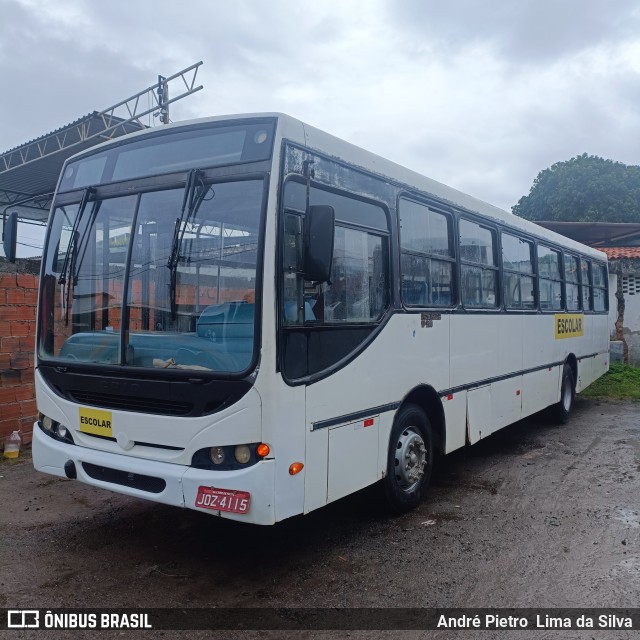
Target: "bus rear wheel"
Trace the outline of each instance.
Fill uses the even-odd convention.
[[[396,416],[390,437],[386,478],[383,481],[384,495],[390,512],[400,514],[415,508],[424,498],[432,472],[434,452],[432,429],[429,421],[423,410],[415,405],[405,405]]]
[[[565,364],[563,368],[560,395],[560,401],[552,407],[554,421],[560,424],[566,424],[569,420],[575,397],[575,384],[573,372],[569,365]]]

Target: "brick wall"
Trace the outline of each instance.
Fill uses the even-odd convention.
[[[39,263],[35,261],[19,260],[15,265],[0,259],[0,442],[15,429],[20,430],[24,445],[30,443],[34,421],[37,413],[35,399],[33,367],[37,296]]]
[[[31,442],[33,423],[37,414],[34,385],[34,357],[37,297],[40,260],[21,260],[11,263],[0,257],[0,450],[6,436],[16,429],[20,430],[24,445]],[[238,300],[255,301],[252,290],[226,290],[219,301]],[[185,305],[196,303],[196,290],[194,286],[183,286],[179,291],[177,303]],[[200,305],[205,306],[217,301],[217,292],[216,288],[200,287]],[[131,312],[131,329],[141,329],[141,309],[134,307]],[[134,306],[141,303],[141,282],[134,282],[132,292]],[[111,309],[110,320],[111,326],[119,328],[120,308]],[[68,333],[69,329],[59,327],[55,334],[61,341]],[[121,292],[113,290],[111,292],[117,299],[121,298]],[[150,298],[154,298],[154,290],[152,286]],[[153,311],[151,311],[151,324],[153,324]]]

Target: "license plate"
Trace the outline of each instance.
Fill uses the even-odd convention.
[[[222,511],[243,514],[248,512],[250,501],[250,492],[214,488],[200,485],[195,502],[196,507],[218,511]]]

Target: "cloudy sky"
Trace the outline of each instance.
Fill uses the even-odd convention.
[[[640,2],[625,0],[329,0],[314,3],[303,0],[163,1],[0,0],[0,148],[1,152],[65,124],[93,110],[101,110],[154,83],[158,74],[168,75],[203,59],[198,78],[205,90],[172,106],[171,120],[239,112],[282,111],[507,210],[528,192],[538,171],[583,152],[640,165]]]

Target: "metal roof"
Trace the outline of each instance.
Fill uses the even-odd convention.
[[[602,249],[607,255],[610,260],[619,259],[640,259],[640,247],[608,247]]]
[[[595,248],[614,247],[627,247],[640,246],[640,224],[636,223],[577,222],[557,221],[537,221],[538,225]]]
[[[36,220],[46,219],[50,202],[50,195],[55,189],[63,163],[70,156],[112,138],[147,128],[137,120],[129,121],[112,115],[106,118],[103,113],[95,111],[62,127],[0,154],[0,214],[7,206],[14,205],[20,212],[21,218],[30,218]],[[27,202],[21,202],[28,198],[33,198]],[[105,135],[99,135],[104,131]]]

